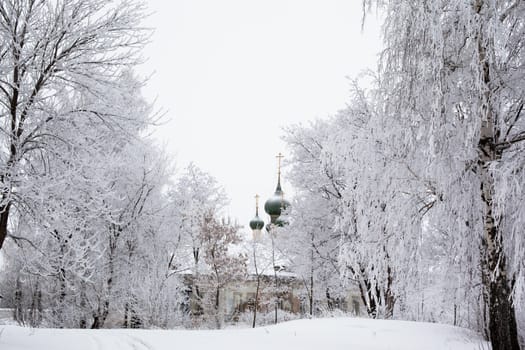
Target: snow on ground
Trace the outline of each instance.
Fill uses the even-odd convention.
[[[188,349],[195,350],[207,349],[220,350],[274,350],[285,349],[368,350],[417,350],[449,349],[470,350],[490,349],[489,345],[477,334],[465,329],[444,325],[402,321],[375,320],[355,318],[333,318],[329,319],[300,320],[252,329],[200,330],[130,330],[126,329],[100,330],[58,329],[32,329],[13,326],[0,326],[0,350],[64,350],[68,349],[81,350],[125,350],[129,349],[138,350]]]

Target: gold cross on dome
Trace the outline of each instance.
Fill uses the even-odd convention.
[[[278,158],[278,172],[280,175],[281,169],[281,161],[283,157],[284,159],[284,157],[279,151],[279,154],[275,157]]]

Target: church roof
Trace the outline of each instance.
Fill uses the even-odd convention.
[[[276,220],[282,213],[282,211],[289,207],[290,203],[284,198],[284,193],[281,186],[281,160],[283,156],[280,152],[277,158],[279,159],[278,168],[278,179],[276,189],[273,195],[266,202],[264,208],[266,213],[271,216],[271,222],[276,225]],[[282,223],[278,225],[282,227]]]

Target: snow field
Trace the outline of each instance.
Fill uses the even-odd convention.
[[[203,349],[224,350],[270,350],[289,349],[372,350],[471,350],[490,349],[489,344],[483,340],[481,336],[469,330],[446,325],[401,321],[376,320],[353,318],[334,318],[330,319],[300,320],[253,329],[197,330],[140,330],[118,329],[91,330],[79,329],[33,329],[14,326],[0,326],[0,350],[7,350],[139,350],[174,350],[178,349],[199,350]]]

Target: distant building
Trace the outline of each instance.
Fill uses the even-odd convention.
[[[281,249],[276,249],[272,235],[276,234],[276,227],[284,227],[287,223],[287,219],[284,214],[290,206],[290,202],[285,199],[281,184],[281,160],[283,156],[279,154],[277,187],[274,193],[265,203],[264,208],[271,220],[266,224],[259,216],[259,196],[256,195],[255,217],[248,223],[252,233],[252,239],[237,247],[243,253],[248,257],[247,278],[242,281],[233,282],[224,287],[220,295],[220,309],[225,321],[235,321],[244,314],[251,312],[257,307],[257,312],[264,313],[275,312],[279,310],[294,314],[308,313],[308,300],[304,299],[305,291],[304,281],[290,269],[290,262],[280,253]],[[360,315],[360,295],[357,286],[349,286],[346,297],[340,298],[334,298],[330,307]],[[191,273],[185,273],[185,284],[189,286],[193,283]],[[206,285],[201,285],[201,292],[206,293]],[[191,287],[187,292],[191,294]]]
[[[294,313],[306,313],[307,307],[307,301],[299,297],[305,294],[304,282],[290,269],[290,265],[285,257],[280,256],[276,253],[281,249],[274,250],[272,236],[276,227],[282,227],[287,224],[286,210],[290,208],[290,202],[285,198],[281,183],[281,160],[283,156],[279,152],[278,159],[278,176],[276,189],[274,193],[265,203],[264,207],[265,211],[270,217],[270,222],[266,224],[259,216],[259,195],[255,196],[256,200],[255,215],[249,224],[252,231],[252,252],[249,267],[249,273],[250,277],[247,283],[241,287],[230,291],[235,300],[234,305],[251,305],[257,289],[253,281],[257,279],[257,276],[262,274],[265,284],[269,285],[276,284],[280,294],[277,298],[263,291],[260,296],[261,300],[277,299],[277,308]],[[346,298],[334,298],[331,307],[336,308],[359,315],[360,311],[361,297],[357,286],[352,285],[348,287]],[[262,311],[268,311],[268,303],[260,303]],[[259,271],[255,271],[253,260],[258,260]],[[264,269],[260,266],[269,266],[269,269]],[[258,250],[257,254],[253,253],[254,249]],[[265,226],[266,232],[262,230]]]

